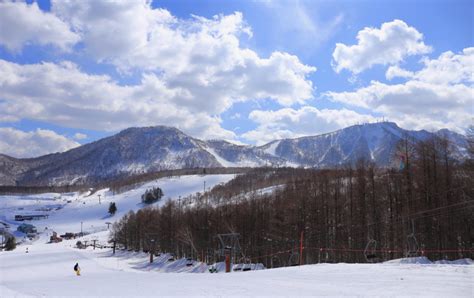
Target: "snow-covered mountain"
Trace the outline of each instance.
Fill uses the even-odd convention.
[[[405,130],[390,122],[356,125],[327,134],[291,139],[276,140],[262,146],[244,146],[218,140],[204,141],[189,136],[175,128],[161,126],[126,129],[115,135],[79,147],[65,152],[27,159],[18,159],[0,154],[0,185],[46,185],[77,184],[98,181],[142,173],[171,169],[189,168],[281,166],[328,167],[354,162],[361,158],[370,160],[381,166],[389,166],[393,158],[397,142],[405,136],[415,140],[422,140],[434,135],[426,131],[411,131]],[[464,155],[467,147],[466,137],[448,130],[441,130],[436,134],[442,134],[451,140],[458,156]]]
[[[409,139],[422,140],[431,136],[432,134],[426,131],[408,131],[400,128],[395,123],[387,122],[351,126],[334,132],[316,136],[311,136],[292,139],[286,139],[275,141],[260,147],[262,149],[267,152],[284,159],[292,164],[314,167],[331,167],[347,163],[353,163],[362,158],[372,161],[381,166],[388,166],[392,160],[398,141],[407,135]]]

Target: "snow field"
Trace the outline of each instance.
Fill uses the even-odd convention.
[[[73,244],[73,240],[55,244],[36,244],[31,246],[28,255],[21,248],[11,252],[5,252],[0,255],[0,297],[7,297],[52,297],[89,296],[100,297],[175,296],[294,296],[377,296],[390,297],[399,296],[422,297],[472,297],[474,269],[472,265],[419,264],[323,264],[265,270],[219,274],[166,273],[154,269],[155,264],[150,266],[146,264],[146,254],[126,255],[122,253],[112,256],[110,249],[94,249],[78,250],[68,246]],[[74,276],[73,267],[77,261],[81,268],[81,276]]]
[[[474,267],[471,260],[460,260],[456,262],[439,261],[434,263],[425,258],[402,259],[380,264],[323,264],[222,274],[209,274],[206,264],[194,261],[192,266],[186,266],[186,259],[168,262],[169,255],[163,254],[150,265],[148,254],[120,251],[113,255],[111,249],[88,249],[81,250],[74,248],[76,241],[96,240],[104,245],[110,236],[104,223],[117,221],[130,210],[137,210],[144,207],[140,202],[140,197],[148,187],[159,186],[166,196],[154,206],[164,204],[168,198],[174,200],[202,190],[204,181],[208,187],[231,180],[235,175],[210,175],[205,176],[186,176],[161,179],[153,181],[121,194],[114,195],[105,188],[92,195],[75,193],[61,194],[54,193],[22,196],[0,196],[0,220],[10,225],[13,232],[20,223],[13,220],[16,213],[37,212],[48,209],[49,219],[26,222],[36,226],[41,233],[38,239],[24,242],[13,251],[0,253],[0,297],[60,297],[83,296],[89,297],[186,296],[336,296],[369,296],[390,297],[399,296],[422,297],[474,297]],[[59,233],[80,231],[82,221],[84,231],[92,233],[81,238],[50,244],[46,243],[53,230]],[[117,215],[109,217],[107,211],[110,202],[116,202],[118,209]],[[82,276],[76,276],[72,268],[77,261],[80,265]],[[265,193],[277,190],[277,186],[260,190]],[[97,200],[101,193],[101,205]],[[217,264],[221,269],[224,264]]]
[[[13,196],[0,196],[0,221],[8,223],[13,231],[22,223],[14,221],[15,214],[44,214],[36,210],[52,205],[61,206],[61,210],[52,210],[48,212],[50,218],[43,220],[34,220],[25,222],[35,225],[40,233],[47,227],[49,232],[53,230],[61,234],[67,232],[81,232],[81,221],[83,231],[92,233],[107,230],[106,222],[113,222],[120,219],[131,210],[137,211],[145,206],[141,202],[141,196],[147,189],[158,186],[163,189],[164,197],[152,206],[161,206],[169,199],[174,200],[198,192],[202,192],[204,181],[206,182],[206,188],[211,188],[217,184],[226,182],[234,178],[233,174],[227,175],[208,175],[202,176],[198,175],[164,178],[149,182],[129,191],[115,195],[107,189],[100,190],[91,195],[89,192],[82,194],[76,192],[66,194],[50,193],[35,195]],[[109,216],[108,209],[110,202],[115,202],[118,209],[114,216]],[[100,203],[98,194],[101,196]]]

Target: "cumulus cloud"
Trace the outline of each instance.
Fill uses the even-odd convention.
[[[241,36],[252,37],[251,29],[245,22],[241,13],[237,12],[229,15],[217,15],[209,19],[195,15],[190,19],[180,19],[173,16],[166,9],[152,9],[150,1],[53,1],[52,9],[54,13],[70,24],[81,37],[87,52],[99,61],[112,64],[122,71],[137,70],[161,73],[160,77],[171,88],[182,88],[184,93],[182,98],[189,104],[196,104],[200,106],[210,98],[220,98],[224,108],[236,101],[252,98],[271,98],[284,105],[299,103],[312,97],[313,86],[306,76],[317,68],[305,65],[295,56],[280,52],[274,52],[267,58],[260,57],[256,52],[240,46]]]
[[[406,70],[399,67],[400,66],[394,65],[396,66],[390,66],[387,70],[385,75],[387,80],[392,80],[392,79],[397,77],[402,78],[412,78],[414,77],[414,73],[411,71]]]
[[[443,84],[474,83],[474,47],[472,47],[463,49],[462,53],[456,54],[450,51],[444,52],[436,59],[431,59],[425,58],[421,61],[424,67],[420,70],[416,72],[412,72],[401,68],[397,66],[390,67],[387,71],[386,78],[390,80],[395,77],[410,78],[425,82],[436,84]]]
[[[218,15],[209,19],[197,16],[187,19],[178,19],[165,9],[155,9],[151,7],[151,1],[52,1],[52,13],[69,26],[80,37],[81,49],[97,61],[114,65],[122,72],[135,71],[141,76],[141,80],[132,86],[120,84],[109,76],[85,73],[76,65],[67,61],[56,63],[46,62],[26,65],[0,60],[0,121],[16,121],[24,118],[45,121],[66,127],[113,131],[132,126],[164,124],[177,127],[197,137],[235,139],[235,133],[222,128],[220,115],[235,103],[249,100],[270,99],[287,106],[313,98],[314,87],[307,76],[317,68],[303,64],[296,56],[281,52],[274,52],[267,57],[261,57],[255,52],[240,45],[241,36],[251,37],[252,33],[239,12],[228,15]]]
[[[60,64],[49,63],[22,65],[6,61],[0,59],[0,121],[26,119],[35,119],[67,127],[114,131],[131,126],[146,126],[160,124],[175,126],[199,137],[220,138],[235,138],[234,133],[220,128],[220,117],[212,116],[212,112],[218,112],[220,108],[201,109],[195,104],[186,105],[181,98],[186,96],[186,91],[179,87],[169,89],[164,82],[154,75],[145,75],[139,85],[125,86],[119,85],[108,76],[102,75],[90,75],[83,72],[76,65],[69,62],[64,62]]]
[[[53,14],[41,11],[36,3],[29,4],[21,2],[11,2],[7,0],[0,3],[0,44],[5,46],[9,50],[15,52],[19,51],[26,44],[31,43],[35,43],[43,45],[51,44],[63,50],[68,50],[73,45],[79,41],[79,36],[70,30],[68,25]]]
[[[257,128],[243,134],[242,137],[259,145],[264,144],[275,139],[292,138],[301,136],[314,135],[330,132],[342,128],[359,123],[372,122],[376,120],[373,116],[360,114],[351,110],[343,109],[339,110],[329,109],[320,109],[310,106],[305,106],[299,109],[286,108],[274,111],[256,110],[250,113],[249,118],[258,124]]]
[[[65,151],[71,149],[80,145],[80,144],[62,135],[57,134],[53,131],[44,129],[37,129],[34,131],[27,132],[9,127],[0,127],[0,153],[19,158],[35,157],[46,154]]]
[[[398,68],[390,69],[386,76],[390,78],[397,76],[409,79],[404,83],[391,85],[372,80],[369,86],[361,88],[352,92],[327,92],[326,94],[331,100],[368,109],[382,114],[394,121],[407,128],[426,129],[437,129],[445,127],[462,133],[473,119],[474,94],[472,68],[474,68],[474,48],[466,48],[459,54],[448,52],[443,53],[436,59],[431,60],[427,59],[423,60],[424,67],[415,73]]]
[[[227,16],[221,15],[208,19],[196,16],[187,20],[177,19],[164,9],[152,9],[149,1],[80,1],[74,2],[60,1],[52,3],[53,12],[69,23],[80,36],[86,51],[99,60],[112,64],[123,70],[138,69],[142,81],[134,85],[121,85],[107,75],[94,75],[85,73],[76,65],[70,62],[30,64],[24,65],[0,60],[0,121],[13,121],[25,118],[41,120],[68,127],[105,130],[112,131],[132,126],[164,124],[177,127],[198,137],[235,139],[235,133],[222,128],[220,115],[235,103],[248,100],[271,99],[285,106],[304,102],[313,97],[313,84],[307,77],[315,68],[304,64],[295,56],[282,52],[275,52],[263,59],[254,51],[240,47],[239,37],[242,33],[251,36],[251,31],[238,12]]]
[[[333,55],[333,68],[338,73],[344,69],[350,70],[353,74],[357,74],[377,64],[386,65],[391,65],[396,64],[404,60],[408,56],[429,53],[432,47],[426,45],[423,41],[423,35],[413,27],[408,26],[406,23],[400,20],[395,20],[391,22],[383,23],[380,29],[367,27],[358,32],[357,37],[358,44],[352,45],[346,45],[342,43],[337,43]]]

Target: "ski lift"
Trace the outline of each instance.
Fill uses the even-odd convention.
[[[271,268],[276,268],[281,267],[281,261],[279,257],[275,256],[274,255],[271,259]]]
[[[300,260],[300,258],[298,250],[294,249],[292,249],[291,252],[288,262],[289,265],[292,266],[296,266],[300,265],[299,258]]]
[[[238,264],[235,265],[233,269],[233,271],[250,271],[251,269],[251,262],[250,258],[248,258],[244,256],[239,259]]]
[[[250,271],[251,269],[251,259],[249,258],[244,258],[244,262],[243,264],[242,271]]]
[[[367,262],[372,263],[376,261],[377,257],[376,250],[377,252],[377,241],[373,239],[369,239],[369,240],[364,250],[364,255],[366,259]]]
[[[419,246],[417,240],[415,236],[414,222],[415,221],[411,220],[412,233],[407,236],[407,257],[414,257],[418,256],[419,248]]]

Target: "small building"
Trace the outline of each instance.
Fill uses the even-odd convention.
[[[15,215],[15,221],[33,220],[45,219],[49,217],[48,216],[47,214],[32,214],[28,215]]]
[[[77,235],[74,233],[70,232],[66,232],[65,234],[59,236],[62,238],[67,240],[74,239],[75,239]]]
[[[50,242],[53,243],[57,243],[62,241],[62,238],[58,236],[56,232],[53,231],[53,235],[50,238]]]

